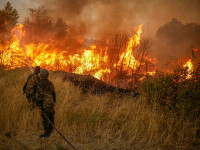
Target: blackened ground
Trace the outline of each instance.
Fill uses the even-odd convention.
[[[56,71],[52,73],[54,74],[52,75],[57,75],[62,77],[63,81],[65,82],[66,80],[71,82],[76,86],[78,86],[81,90],[82,88],[83,93],[91,92],[93,94],[102,95],[106,93],[113,92],[114,92],[121,95],[123,94],[130,95],[134,97],[138,97],[140,95],[139,92],[133,90],[129,90],[121,88],[117,88],[113,86],[109,85],[102,81],[90,75],[81,75],[73,73],[70,73],[62,71]]]

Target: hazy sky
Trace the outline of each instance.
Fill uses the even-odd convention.
[[[41,5],[40,4],[34,1],[30,0],[0,0],[0,8],[2,9],[7,2],[9,1],[14,8],[16,8],[19,13],[20,17],[19,21],[22,22],[24,18],[28,16],[29,15],[28,8],[37,8]]]
[[[13,7],[17,9],[20,15],[20,22],[29,15],[28,8],[37,8],[44,5],[48,9],[51,16],[55,17],[62,17],[67,23],[72,24],[83,24],[88,30],[88,32],[110,32],[118,30],[131,30],[135,26],[140,24],[144,24],[149,33],[150,32],[154,33],[159,27],[167,22],[169,22],[172,18],[176,18],[182,22],[187,23],[194,22],[200,24],[200,0],[0,0],[0,9],[4,6],[7,1],[10,1]]]

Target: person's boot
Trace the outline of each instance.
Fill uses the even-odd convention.
[[[50,135],[50,133],[46,132],[43,134],[39,136],[42,137],[49,137]]]
[[[52,127],[47,127],[49,128],[45,128],[45,133],[41,135],[39,136],[41,137],[49,137],[52,131]]]

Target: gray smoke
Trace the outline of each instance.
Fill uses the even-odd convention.
[[[100,33],[104,32],[127,31],[133,30],[133,27],[140,24],[144,24],[147,32],[154,35],[156,31],[160,26],[169,21],[173,18],[176,18],[184,23],[187,22],[193,22],[200,23],[200,1],[198,0],[150,0],[89,0],[44,0],[46,1],[32,0],[39,3],[49,10],[50,14],[56,17],[60,16],[65,19],[68,24],[76,25],[80,25],[84,23],[87,28],[88,32],[96,32]]]

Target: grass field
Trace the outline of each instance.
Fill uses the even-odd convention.
[[[50,80],[54,83],[57,96],[57,101],[55,105],[55,125],[77,149],[82,149],[86,150],[95,149],[176,149],[200,149],[200,140],[196,135],[198,124],[198,120],[191,121],[177,117],[172,114],[167,114],[160,111],[158,104],[152,102],[151,107],[150,106],[145,95],[143,94],[138,98],[134,98],[130,96],[120,96],[114,93],[110,93],[102,96],[91,95],[90,93],[82,94],[81,90],[68,81],[63,82],[61,77],[52,75],[50,71]],[[54,131],[52,135],[48,138],[44,139],[39,138],[39,135],[43,133],[42,122],[39,109],[31,110],[28,109],[28,104],[22,90],[23,86],[30,71],[27,69],[4,70],[0,68],[0,149],[33,149],[37,150],[52,149],[62,150],[70,148],[58,134]]]

